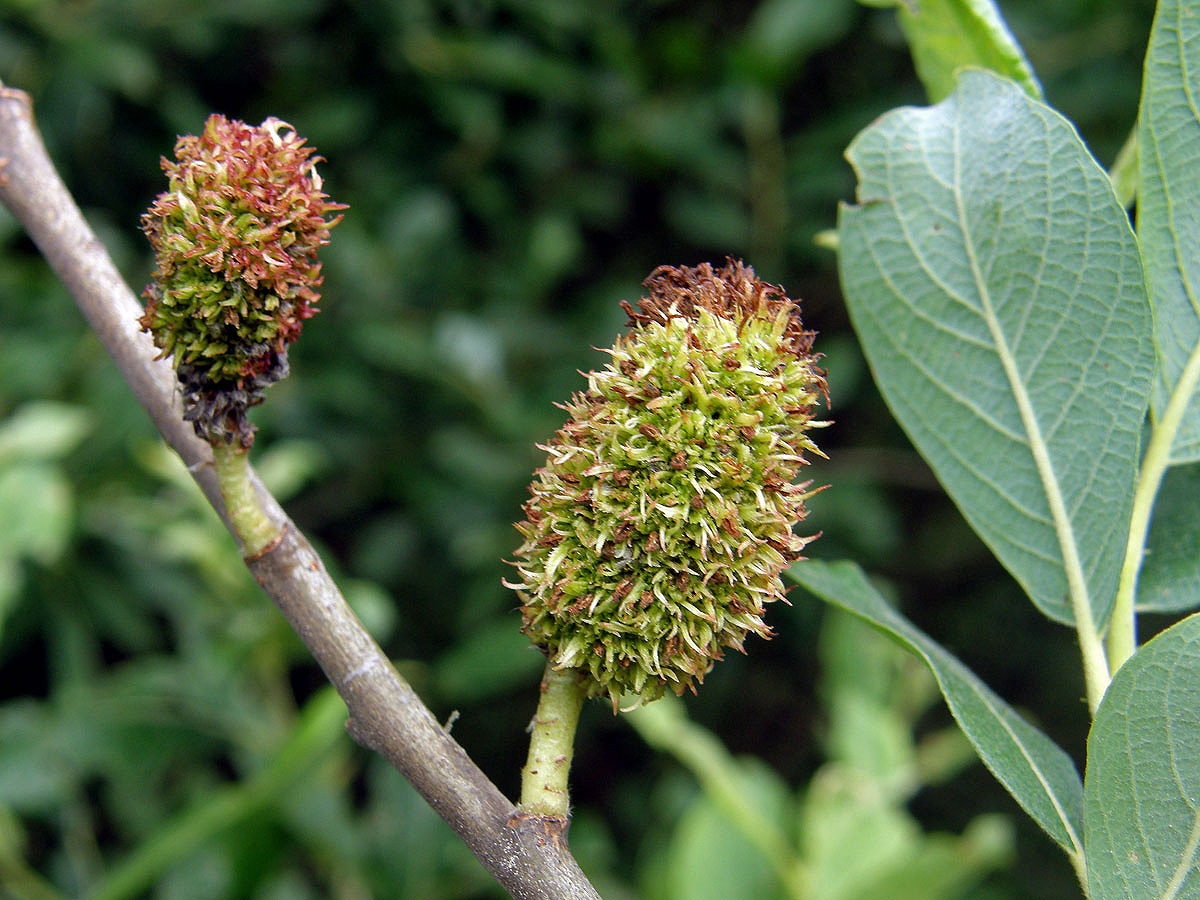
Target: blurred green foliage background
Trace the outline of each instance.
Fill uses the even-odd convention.
[[[323,308],[291,355],[293,373],[257,412],[256,463],[323,554],[367,624],[440,717],[458,711],[453,733],[507,794],[515,795],[542,660],[519,634],[514,597],[500,585],[539,442],[562,422],[554,403],[578,388],[625,320],[618,306],[655,266],[741,257],[804,304],[806,324],[820,331],[834,403],[813,478],[834,486],[811,502],[812,556],[851,557],[890,580],[904,611],[1080,756],[1088,722],[1072,633],[1040,619],[943,497],[874,392],[839,299],[833,254],[813,243],[855,186],[840,151],[860,128],[894,105],[925,102],[891,12],[842,0],[602,3],[568,0],[0,0],[0,80],[31,93],[40,127],[66,182],[135,290],[146,282],[152,262],[137,219],[164,184],[157,159],[214,111],[255,123],[272,114],[289,121],[319,149],[327,191],[350,208],[326,252]],[[155,435],[66,295],[12,219],[0,211],[0,888],[46,898],[30,867],[68,896],[184,898],[465,898],[503,895],[394,771],[349,743],[317,669],[239,564],[233,543]],[[810,817],[825,768],[886,732],[899,760],[875,773],[883,782],[905,772],[905,787],[887,789],[891,832],[962,832],[984,812],[1011,818],[1020,866],[1003,850],[944,897],[1078,897],[1072,871],[979,765],[964,766],[944,731],[949,716],[920,689],[922,675],[863,634],[835,653],[822,609],[797,592],[792,607],[772,610],[778,637],[718,666],[687,710],[780,797],[805,797],[802,813],[776,811],[803,844],[826,834]],[[752,845],[732,863],[733,886],[694,876],[714,829],[697,779],[599,704],[586,709],[576,755],[574,849],[606,898],[773,897]],[[1000,6],[1044,82],[1049,102],[1073,119],[1102,163],[1110,164],[1134,120],[1152,0],[1006,0]],[[874,705],[845,700],[866,659],[891,674],[862,688]],[[145,869],[147,840],[183,834]],[[894,896],[932,896],[892,880]],[[861,735],[844,723],[865,708]]]

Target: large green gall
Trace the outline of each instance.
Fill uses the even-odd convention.
[[[816,406],[827,387],[798,307],[780,288],[759,281],[751,268],[732,260],[723,269],[660,267],[645,281],[646,295],[635,310],[625,303],[630,328],[607,352],[611,358],[565,406],[569,419],[544,449],[549,456],[531,484],[515,565],[520,576],[512,585],[522,601],[523,630],[557,668],[580,669],[589,696],[648,700],[694,688],[728,647],[741,650],[747,635],[771,636],[763,615],[768,604],[784,597],[780,574],[813,538],[796,535],[792,529],[805,515],[810,482],[796,483],[797,476],[818,450],[809,437]]]
[[[161,160],[170,184],[143,216],[142,224],[157,257],[154,280],[143,293],[148,305],[140,321],[164,356],[173,359],[184,394],[185,418],[193,422],[197,434],[213,443],[237,443],[248,448],[254,433],[245,416],[247,408],[261,402],[263,389],[288,374],[287,346],[300,335],[304,321],[316,314],[322,276],[316,250],[329,241],[329,231],[340,219],[342,205],[329,201],[315,166],[321,160],[289,124],[272,117],[256,127],[213,114],[199,136],[180,136],[175,146],[175,160]]]

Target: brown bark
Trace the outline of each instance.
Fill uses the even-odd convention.
[[[563,823],[522,817],[437,721],[359,622],[306,539],[252,473],[260,500],[269,518],[283,529],[280,540],[246,565],[312,653],[349,708],[349,733],[360,743],[386,757],[469,846],[481,862],[516,900],[600,900],[562,840]],[[180,455],[215,509],[228,524],[207,445],[184,423],[171,366],[156,358],[156,348],[136,323],[143,310],[86,222],[54,169],[34,122],[27,94],[0,85],[0,199],[19,220],[70,293],[165,439]]]

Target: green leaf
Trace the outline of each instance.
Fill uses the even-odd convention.
[[[1153,411],[1157,422],[1165,415],[1172,392],[1179,391],[1181,402],[1188,399],[1172,449],[1172,462],[1200,461],[1200,324],[1200,166],[1196,157],[1200,141],[1200,113],[1196,99],[1200,91],[1200,5],[1180,0],[1163,0],[1158,7],[1147,56],[1138,128],[1141,185],[1138,200],[1137,224],[1155,322],[1160,365],[1153,398]]]
[[[828,721],[826,743],[829,761],[816,772],[803,796],[800,825],[800,845],[808,884],[819,885],[822,900],[875,900],[880,897],[928,900],[959,897],[989,870],[1003,864],[1012,854],[1012,828],[1004,816],[981,817],[970,823],[962,836],[925,833],[904,806],[922,783],[911,730],[920,716],[938,697],[937,682],[921,660],[857,615],[831,608],[822,620],[820,654],[823,705]],[[966,737],[953,728],[953,740],[962,747],[965,763],[977,761]]]
[[[8,615],[16,604],[23,581],[23,574],[20,567],[15,559],[4,555],[0,555],[0,635],[3,635],[3,627]]]
[[[859,175],[858,206],[843,206],[839,215],[840,273],[850,312],[877,382],[894,414],[969,521],[1045,614],[1063,623],[1074,623],[1072,597],[1100,623],[1111,608],[1129,519],[1142,427],[1150,393],[1154,350],[1136,240],[1106,176],[1067,121],[1012,83],[983,70],[964,72],[954,95],[935,107],[895,109],[857,137],[846,153]]]
[[[1100,705],[1089,738],[1084,820],[1089,891],[1092,900],[1115,900],[1133,897],[1163,900],[1200,896],[1200,615],[1192,615],[1147,643],[1118,671]]]
[[[47,460],[63,458],[74,449],[92,426],[89,415],[83,408],[66,404],[50,402],[31,402],[22,406],[0,424],[0,464],[19,459],[34,459]]]
[[[1167,613],[1193,610],[1200,607],[1200,509],[1195,502],[1200,495],[1200,464],[1176,467],[1167,471],[1157,498],[1147,544],[1147,550],[1138,586],[1137,611]]]
[[[328,465],[328,459],[325,451],[317,442],[299,439],[273,442],[266,451],[258,455],[255,465],[260,476],[276,499],[285,500],[292,498],[305,486],[315,479]]]
[[[683,702],[670,694],[625,714],[625,718],[651,747],[670,753],[691,770],[704,789],[705,805],[713,811],[698,814],[701,822],[692,826],[697,833],[673,840],[675,862],[670,867],[668,897],[732,896],[728,891],[711,893],[701,885],[728,887],[727,876],[717,876],[717,870],[743,873],[741,877],[758,882],[754,890],[745,884],[732,895],[767,896],[776,892],[767,888],[780,882],[792,890],[799,871],[785,823],[794,820],[791,799],[784,782],[754,759],[734,759],[716,736],[688,719]],[[740,861],[735,865],[727,859],[735,837],[737,846],[758,852],[739,852]],[[726,848],[718,854],[716,845]]]
[[[953,91],[958,70],[966,66],[976,66],[992,70],[1017,82],[1032,98],[1042,99],[1042,89],[1030,64],[991,0],[922,0],[915,2],[892,0],[892,4],[898,7],[899,22],[909,45],[917,71],[931,102],[941,101]],[[874,6],[889,4],[870,2]]]
[[[813,52],[828,45],[841,36],[853,20],[855,5],[852,0],[764,0],[755,7],[745,27],[741,43],[737,49],[741,69],[758,74],[761,80],[769,84],[782,82]]]
[[[56,732],[53,714],[44,706],[27,699],[7,703],[0,710],[0,806],[21,813],[49,813],[66,805],[77,783],[81,766],[75,747],[62,745]],[[47,765],[46,760],[53,760],[53,765]]]
[[[872,793],[905,798],[913,788],[916,750],[912,732],[917,716],[938,696],[932,678],[910,655],[856,617],[833,611],[822,620],[820,652],[821,696],[827,719],[824,743],[827,757],[855,772],[858,779],[871,778],[879,785]]]
[[[438,659],[432,675],[432,682],[440,695],[455,703],[478,703],[520,685],[535,685],[545,665],[545,659],[507,618],[474,630]]]
[[[64,551],[74,525],[74,491],[58,466],[37,462],[27,462],[0,468],[0,555],[11,557],[28,557],[47,565],[56,561]]]
[[[822,599],[856,615],[922,658],[932,671],[949,708],[984,763],[1024,809],[1074,859],[1082,854],[1082,824],[1083,788],[1072,760],[1051,739],[1016,713],[962,663],[897,612],[867,580],[862,570],[850,562],[804,561],[788,570],[797,582]]]
[[[667,854],[663,895],[672,900],[724,900],[731,897],[773,898],[786,896],[767,861],[736,824],[726,815],[717,801],[707,794],[701,794],[692,802],[672,832]],[[756,760],[737,760],[730,772],[744,797],[772,821],[784,822],[792,803],[785,786],[776,775]]]
[[[935,833],[926,836],[909,858],[890,871],[884,871],[876,882],[854,896],[853,900],[878,900],[884,896],[892,900],[954,900],[958,898],[987,896],[981,891],[970,891],[992,870],[1004,867],[1012,861],[1014,838],[1011,823],[1003,816],[978,816],[968,824],[961,837]]]
[[[844,900],[858,896],[910,862],[922,843],[923,836],[918,824],[899,803],[885,797],[867,775],[851,767],[832,762],[819,769],[805,793],[800,824],[800,849],[812,884],[819,885],[823,897]]]
[[[208,793],[158,827],[151,838],[141,843],[135,851],[106,872],[104,879],[88,893],[89,900],[113,900],[140,895],[158,879],[166,868],[179,866],[191,871],[196,853],[209,858],[209,841],[218,834],[242,825],[259,813],[283,801],[304,775],[310,775],[314,767],[331,754],[335,746],[344,741],[345,705],[332,689],[327,686],[309,700],[284,742],[254,775],[238,783]],[[229,896],[231,891],[204,884],[198,896]],[[184,879],[179,890],[191,891],[194,885]],[[225,872],[209,872],[220,881],[225,881]]]
[[[863,773],[834,762],[819,768],[805,795],[800,828],[803,859],[809,885],[820,885],[819,896],[825,900],[875,900],[884,896],[893,900],[932,900],[959,897],[990,870],[998,867],[1012,857],[1012,827],[1002,816],[979,817],[970,823],[961,838],[945,834],[926,834],[901,803],[888,797]]]

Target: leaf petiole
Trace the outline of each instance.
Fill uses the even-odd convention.
[[[1154,423],[1135,489],[1128,539],[1107,639],[1107,655],[1113,674],[1137,650],[1135,597],[1154,503],[1163,478],[1171,462],[1170,453],[1188,407],[1200,384],[1200,344],[1193,350],[1160,419]]]

